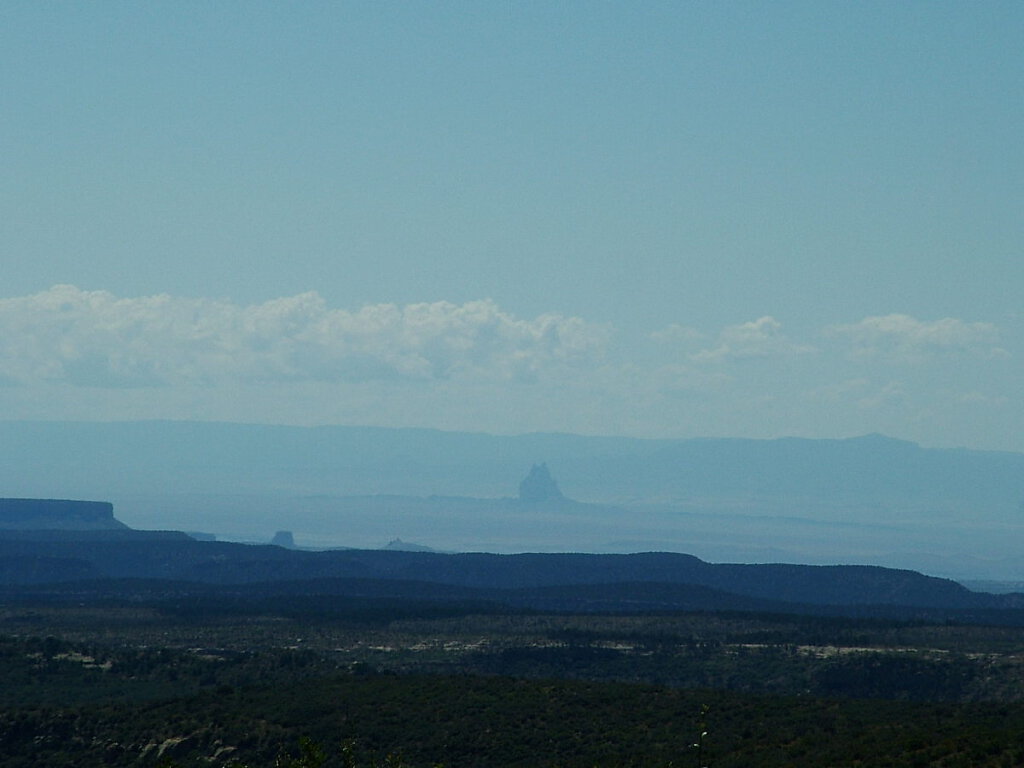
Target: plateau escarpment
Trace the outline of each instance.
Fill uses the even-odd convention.
[[[0,529],[13,530],[126,530],[128,527],[114,517],[112,504],[108,502],[69,500],[5,498],[0,500]]]

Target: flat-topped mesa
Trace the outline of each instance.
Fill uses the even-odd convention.
[[[521,482],[519,488],[519,500],[523,502],[541,502],[549,500],[560,500],[565,498],[548,469],[546,463],[534,464],[529,473]]]
[[[113,516],[113,505],[109,502],[68,500],[0,498],[0,529],[29,530],[124,530],[128,527]]]

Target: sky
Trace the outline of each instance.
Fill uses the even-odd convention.
[[[844,437],[877,432],[934,446],[1024,451],[1024,98],[1024,4],[1017,2],[259,2],[8,2],[0,10],[0,419],[176,419],[427,427],[511,434],[540,431],[656,437]]]

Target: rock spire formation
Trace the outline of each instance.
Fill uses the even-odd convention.
[[[519,501],[533,503],[551,500],[559,500],[565,498],[559,488],[557,483],[551,475],[546,463],[534,464],[529,473],[521,482],[519,488]]]

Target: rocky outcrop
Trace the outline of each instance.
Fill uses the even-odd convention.
[[[273,545],[289,549],[297,549],[294,540],[292,531],[282,530],[276,532],[270,543]]]
[[[519,500],[523,502],[532,503],[542,502],[550,500],[560,500],[565,498],[548,469],[546,463],[534,464],[529,473],[521,482],[519,488]]]

